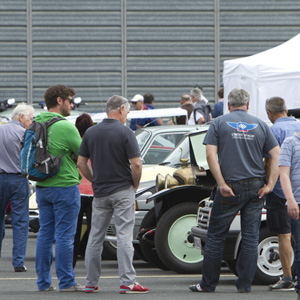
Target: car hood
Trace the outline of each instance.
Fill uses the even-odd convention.
[[[164,166],[156,165],[152,166],[145,166],[143,167],[142,172],[141,183],[143,182],[156,180],[156,175],[159,173],[164,176],[165,176],[168,174],[173,175],[173,174],[176,169],[176,168]]]

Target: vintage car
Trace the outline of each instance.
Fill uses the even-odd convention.
[[[139,235],[140,248],[152,263],[163,269],[170,269],[179,273],[200,273],[202,264],[203,252],[198,250],[204,248],[209,220],[209,214],[213,201],[210,197],[215,184],[215,180],[209,170],[206,160],[204,147],[202,144],[205,132],[197,131],[189,134],[191,162],[191,167],[184,166],[174,172],[172,176],[157,176],[156,187],[157,192],[148,198],[148,202],[153,202],[154,206],[144,217]],[[282,266],[279,258],[278,243],[278,237],[268,230],[266,222],[266,210],[262,210],[258,252],[257,267],[254,282],[258,284],[269,284],[277,282],[282,273]],[[226,237],[223,259],[235,275],[236,273],[235,267],[239,252],[241,239],[240,220],[241,215],[237,214]],[[294,252],[292,258],[292,270],[295,275]]]
[[[146,259],[155,266],[164,269],[170,269],[179,273],[200,273],[202,264],[203,257],[193,246],[193,239],[191,235],[191,227],[196,225],[196,214],[199,201],[208,197],[215,183],[215,181],[209,170],[206,159],[205,147],[202,143],[208,129],[208,125],[202,125],[197,131],[189,133],[187,139],[191,165],[190,166],[188,156],[181,156],[181,167],[176,170],[172,173],[165,176],[158,174],[156,180],[156,193],[148,197],[147,204],[153,206],[147,213],[142,220],[137,238],[138,238],[141,251]]]

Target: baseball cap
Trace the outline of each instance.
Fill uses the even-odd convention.
[[[132,102],[144,101],[144,97],[142,95],[138,94],[137,94],[131,99],[131,103]]]

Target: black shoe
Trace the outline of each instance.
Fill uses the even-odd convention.
[[[26,272],[27,270],[26,266],[24,265],[20,267],[16,267],[14,268],[15,272]]]
[[[192,292],[204,292],[199,283],[198,284],[190,285],[189,288]]]

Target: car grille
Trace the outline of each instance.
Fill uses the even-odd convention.
[[[116,233],[115,226],[111,225],[110,224],[107,231],[107,235],[112,236],[116,236]]]
[[[199,205],[197,217],[197,221],[198,227],[202,228],[202,229],[206,230],[208,229],[210,213],[211,208],[213,201],[207,200],[202,200]]]

